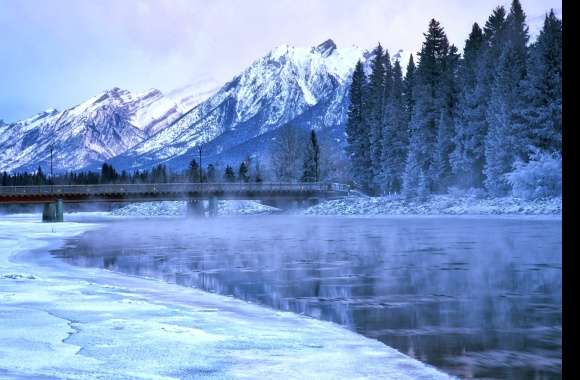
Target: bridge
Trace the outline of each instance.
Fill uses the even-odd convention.
[[[65,203],[106,202],[139,202],[169,200],[183,200],[188,201],[188,208],[194,214],[204,214],[202,201],[209,201],[209,214],[216,214],[218,199],[229,200],[261,200],[266,202],[315,200],[340,198],[349,195],[349,187],[343,184],[331,183],[152,183],[148,184],[108,184],[86,185],[52,185],[30,186],[0,186],[0,204],[44,204],[43,221],[62,221],[62,216]]]

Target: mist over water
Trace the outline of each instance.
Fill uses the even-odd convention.
[[[127,274],[157,278],[185,286],[195,287],[338,323],[451,373],[466,378],[561,379],[561,323],[562,301],[561,220],[429,217],[363,218],[341,218],[270,216],[198,219],[158,219],[112,222],[101,229],[69,241],[65,247],[53,253],[73,265],[99,267]]]

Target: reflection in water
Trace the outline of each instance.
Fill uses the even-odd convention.
[[[464,218],[378,218],[374,219],[261,216],[199,220],[157,220],[110,223],[104,230],[89,232],[55,254],[74,265],[101,267],[126,274],[159,278],[182,285],[200,288],[339,323],[458,376],[468,378],[561,379],[561,285],[561,220],[472,219]]]

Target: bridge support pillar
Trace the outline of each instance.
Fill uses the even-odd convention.
[[[63,219],[64,209],[64,203],[62,199],[59,199],[54,202],[49,203],[45,203],[43,208],[42,219],[43,222],[63,222],[64,218]]]
[[[212,197],[209,199],[208,206],[208,215],[211,216],[217,216],[218,212],[218,201],[217,197]]]
[[[190,200],[188,201],[187,202],[187,215],[190,216],[202,217],[206,215],[205,214],[204,205],[202,200]]]

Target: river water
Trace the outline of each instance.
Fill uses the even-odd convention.
[[[205,219],[160,219],[115,221],[67,242],[66,246],[52,254],[74,265],[105,268],[120,273],[153,278],[227,295],[341,324],[366,336],[374,338],[409,355],[462,378],[509,379],[560,379],[562,351],[562,232],[560,219],[439,217],[354,218],[341,217],[245,216],[241,217]]]

